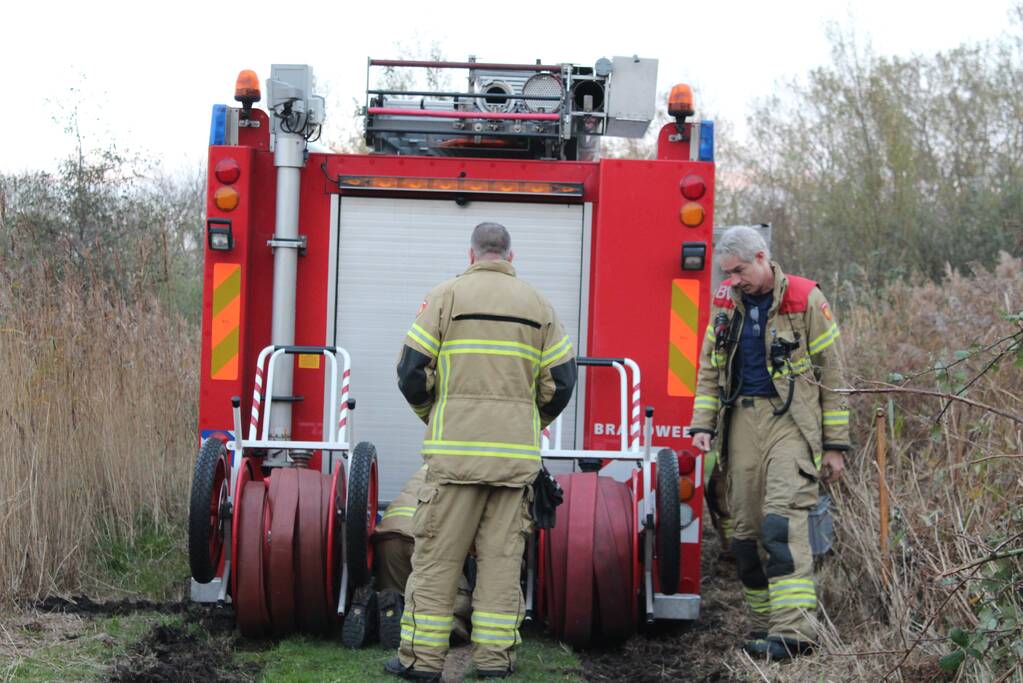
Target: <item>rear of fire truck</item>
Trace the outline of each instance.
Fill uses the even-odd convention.
[[[590,65],[368,60],[367,84],[375,84],[385,69],[447,70],[467,76],[464,86],[446,90],[366,88],[364,155],[311,152],[325,114],[308,66],[275,64],[267,84],[267,112],[253,106],[262,97],[254,73],[242,72],[236,94],[241,107],[215,106],[210,144],[200,414],[202,448],[223,444],[222,459],[195,471],[213,482],[192,493],[196,552],[204,573],[193,582],[194,600],[234,602],[268,615],[263,628],[284,632],[308,622],[295,601],[306,584],[332,577],[323,593],[332,619],[342,619],[352,592],[369,582],[377,499],[391,500],[421,463],[422,423],[406,406],[394,383],[395,356],[427,290],[466,268],[469,233],[481,221],[499,221],[512,235],[517,273],[546,294],[562,319],[582,367],[578,392],[559,420],[543,436],[543,458],[566,492],[554,529],[537,533],[529,544],[523,579],[531,617],[544,620],[557,636],[576,644],[629,634],[643,621],[698,618],[703,464],[689,440],[699,348],[708,318],[714,186],[713,123],[693,120],[692,92],[685,84],[673,88],[668,105],[672,119],[658,134],[656,160],[600,159],[601,137],[643,137],[655,113],[657,60],[615,56]],[[305,522],[293,514],[281,470],[312,470],[335,484],[321,514],[324,539],[317,572],[265,561],[284,540],[271,532],[282,513],[297,539]],[[244,488],[263,481],[262,513],[242,515]],[[238,592],[240,575],[257,587]],[[354,424],[373,443],[355,441]],[[278,597],[282,579],[294,595]],[[249,523],[263,529],[245,541]],[[241,565],[263,566],[258,577]]]

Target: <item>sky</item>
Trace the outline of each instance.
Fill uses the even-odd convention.
[[[327,92],[328,122],[350,121],[355,99],[364,99],[367,57],[394,58],[400,49],[425,51],[436,42],[447,59],[463,60],[470,54],[487,61],[593,64],[600,56],[631,55],[659,59],[658,91],[665,91],[678,81],[692,84],[698,109],[740,127],[755,100],[830,60],[829,25],[852,33],[878,55],[927,54],[969,43],[993,39],[1009,29],[1012,0],[795,0],[773,3],[726,0],[699,3],[578,1],[570,3],[406,2],[228,2],[181,0],[167,3],[39,0],[6,4],[0,22],[0,61],[5,67],[0,123],[5,139],[0,155],[0,173],[51,169],[75,150],[75,138],[64,131],[75,110],[85,150],[109,147],[144,155],[168,172],[197,168],[205,158],[212,104],[231,103],[237,71],[249,67],[266,80],[272,63],[308,63]]]

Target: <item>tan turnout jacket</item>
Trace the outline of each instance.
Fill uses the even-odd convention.
[[[411,477],[398,495],[388,506],[384,512],[380,523],[376,526],[375,535],[380,536],[394,534],[403,536],[410,540],[414,539],[412,532],[412,519],[418,503],[418,493],[420,488],[425,481],[427,470],[425,464]]]
[[[769,367],[775,387],[782,401],[788,394],[788,376],[794,373],[796,380],[790,414],[810,447],[815,461],[819,465],[823,450],[849,450],[849,411],[846,396],[830,390],[842,385],[843,380],[838,341],[839,329],[824,295],[813,281],[792,277],[802,294],[789,292],[790,278],[772,261],[775,282],[773,301],[766,324],[765,342]],[[702,346],[693,421],[690,431],[714,433],[719,428],[725,407],[720,399],[734,391],[733,380],[734,362],[739,343],[735,343],[728,354],[719,350],[713,322],[720,312],[740,317],[739,324],[746,313],[739,290],[728,286],[727,280],[715,297],[706,336]],[[770,345],[775,333],[780,339],[800,341],[787,366],[774,373],[770,365]]]
[[[515,270],[508,261],[479,261],[461,275],[437,286],[429,293],[407,335],[398,367],[399,386],[415,413],[428,424],[421,452],[430,469],[431,481],[516,486],[529,485],[540,468],[540,430],[555,419],[570,399],[576,376],[572,346],[550,303],[531,286],[515,278]]]

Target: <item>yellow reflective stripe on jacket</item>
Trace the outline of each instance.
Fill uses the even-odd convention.
[[[839,329],[836,323],[832,323],[830,327],[822,334],[812,341],[809,345],[809,354],[816,355],[832,344],[839,335]]]
[[[541,352],[538,348],[519,342],[481,339],[457,339],[455,340],[445,340],[441,347],[441,353],[476,353],[496,355],[510,355],[523,357],[535,362],[539,362],[541,358]]]
[[[719,399],[715,397],[706,395],[696,395],[694,402],[694,409],[700,409],[717,410],[720,405]]]
[[[437,409],[432,421],[432,437],[438,440],[443,433],[443,427],[444,411],[446,406],[450,373],[450,356],[442,353],[438,358],[436,386],[440,389]]]
[[[793,363],[789,363],[770,374],[775,378],[780,377],[786,377],[793,374],[798,375],[808,371],[811,367],[811,363],[809,357],[805,357]]]
[[[716,335],[713,324],[708,324],[706,334],[706,340],[711,343],[716,343]]]
[[[823,425],[841,425],[849,423],[849,410],[832,410],[832,411],[823,411]]]
[[[567,335],[551,348],[544,351],[542,355],[541,366],[546,367],[568,354],[571,350],[571,343]]]
[[[433,439],[424,441],[421,453],[425,455],[444,455],[467,456],[494,457],[512,459],[532,460],[540,461],[540,450],[533,444],[528,445],[491,442],[472,442],[439,440]]]
[[[416,506],[399,506],[397,507],[389,506],[383,514],[382,519],[386,519],[390,517],[399,516],[412,517],[416,510]]]
[[[422,327],[414,322],[411,328],[406,335],[411,338],[428,350],[435,356],[438,353],[440,342]]]
[[[429,403],[418,406],[411,406],[416,415],[420,417],[426,417],[430,412],[432,408],[432,403]]]
[[[451,369],[451,355],[476,354],[522,358],[534,364],[534,376],[542,354],[538,348],[520,342],[466,338],[466,339],[445,340],[441,345],[438,355],[438,376],[437,385],[440,389],[437,412],[433,422],[431,434],[434,440],[438,440],[443,436],[445,411],[449,388]]]
[[[710,357],[710,363],[711,367],[715,368],[724,367],[726,363],[727,359],[726,354],[717,352],[718,351],[712,351]]]

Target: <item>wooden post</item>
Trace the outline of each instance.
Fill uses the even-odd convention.
[[[890,567],[888,543],[889,539],[889,524],[888,491],[886,480],[886,416],[884,408],[877,408],[876,413],[876,456],[878,472],[879,493],[880,549],[882,564],[882,579],[887,589],[890,576]]]

